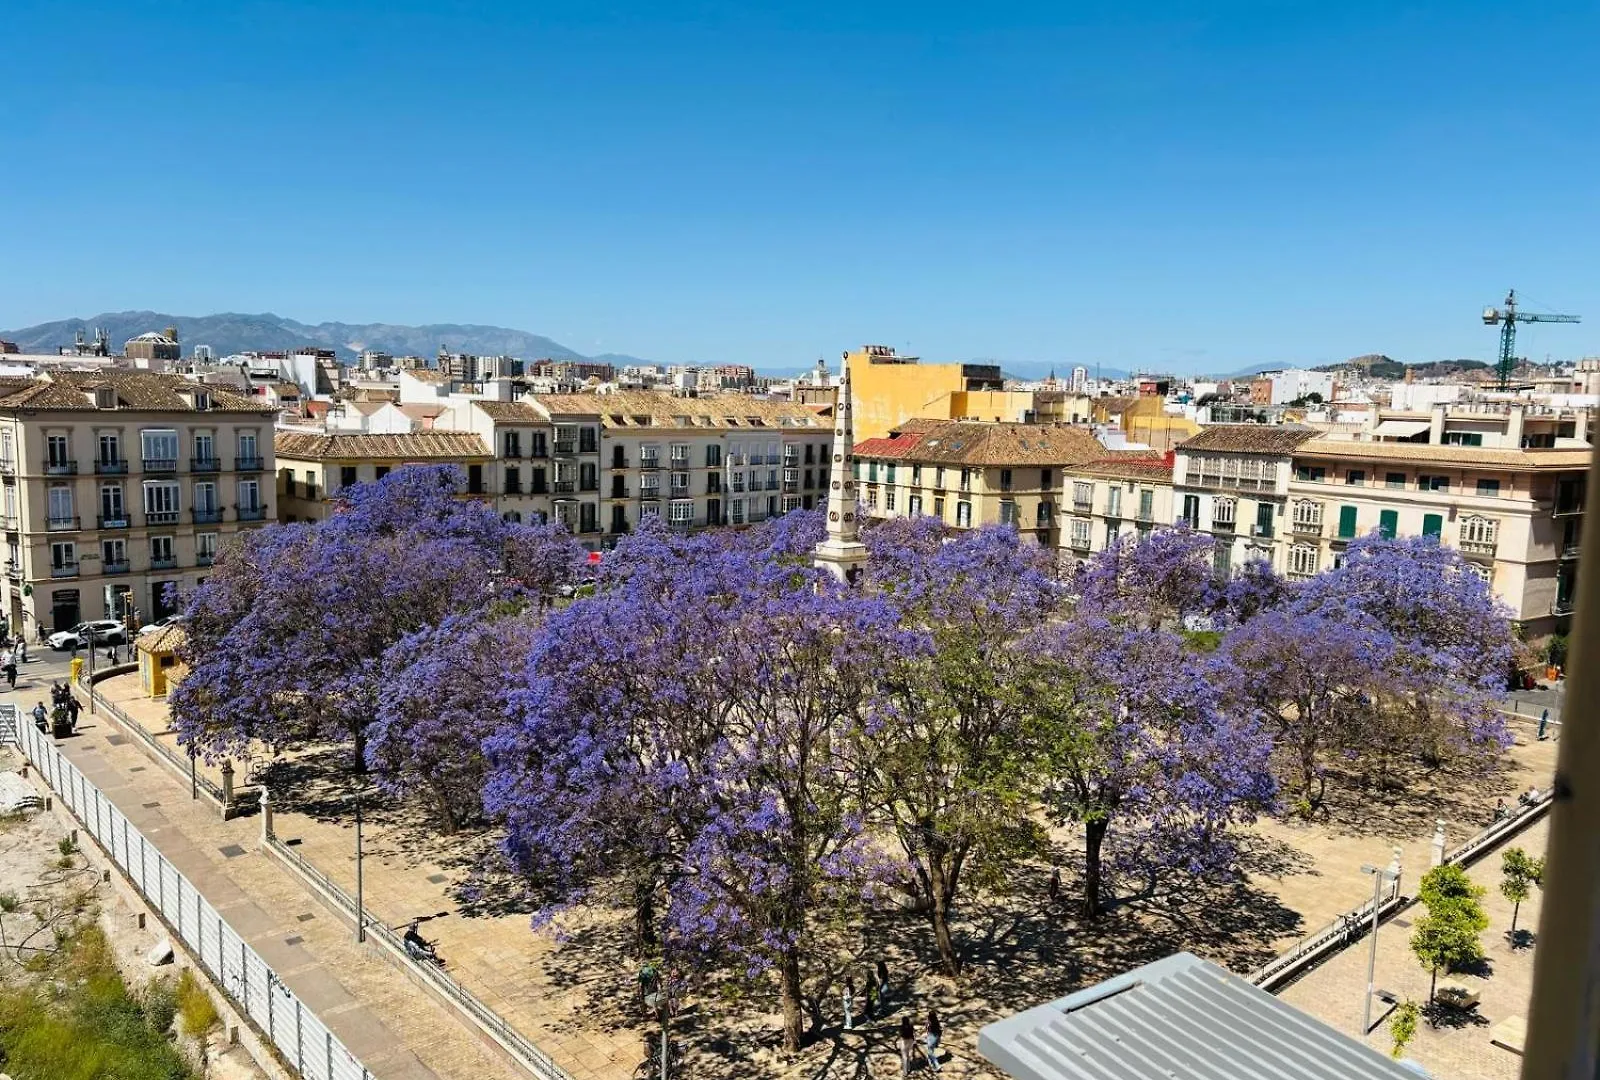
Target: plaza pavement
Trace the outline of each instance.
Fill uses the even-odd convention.
[[[260,821],[253,817],[224,822],[211,803],[190,798],[189,785],[157,764],[107,720],[83,712],[77,733],[60,744],[64,753],[207,898],[282,979],[381,1080],[510,1080],[521,1075],[485,1048],[453,1014],[404,977],[372,946],[356,946],[349,926],[332,915],[288,871],[258,850]],[[32,649],[15,692],[0,692],[0,701],[16,703],[24,714],[41,695],[47,699],[50,681],[67,677],[68,657]]]

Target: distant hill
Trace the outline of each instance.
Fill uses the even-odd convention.
[[[91,339],[97,326],[105,329],[115,350],[140,333],[176,327],[186,353],[198,343],[211,346],[216,357],[249,350],[282,350],[307,345],[336,350],[341,359],[352,360],[363,349],[377,349],[396,355],[433,356],[442,345],[450,351],[489,355],[512,355],[529,359],[546,358],[580,360],[589,358],[549,338],[516,329],[473,324],[435,324],[416,326],[383,323],[355,324],[332,322],[309,325],[270,313],[256,314],[224,313],[197,317],[146,311],[129,311],[56,321],[19,329],[0,331],[0,337],[16,342],[25,352],[52,354],[61,346],[71,344],[79,331]],[[611,355],[603,359],[618,364],[646,362],[634,358]]]

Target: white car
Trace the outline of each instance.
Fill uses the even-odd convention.
[[[97,646],[119,645],[125,643],[126,633],[122,623],[116,620],[95,620],[78,624],[70,629],[52,634],[46,639],[52,649],[63,650],[86,647],[89,643],[92,635],[93,644]]]
[[[170,615],[142,626],[135,636],[142,636],[156,632],[179,621],[180,615]]]

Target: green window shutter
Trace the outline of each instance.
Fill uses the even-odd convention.
[[[1398,517],[1398,512],[1394,510],[1382,510],[1380,514],[1380,532],[1384,537],[1393,538],[1397,535]]]
[[[1441,537],[1443,518],[1438,514],[1425,514],[1423,528],[1423,536],[1430,536],[1436,538]]]
[[[1338,536],[1342,538],[1352,538],[1356,535],[1357,521],[1357,507],[1352,505],[1343,505],[1340,509]]]

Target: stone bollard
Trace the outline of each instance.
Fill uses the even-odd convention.
[[[1437,867],[1443,864],[1445,856],[1445,821],[1437,818],[1435,831],[1431,844],[1430,858],[1432,867]]]
[[[273,837],[273,812],[267,787],[263,785],[260,789],[259,800],[261,819],[261,838],[263,845]]]
[[[231,759],[224,759],[221,768],[222,786],[222,806],[221,810],[222,816],[226,820],[229,809],[233,806],[234,794],[234,770]]]

